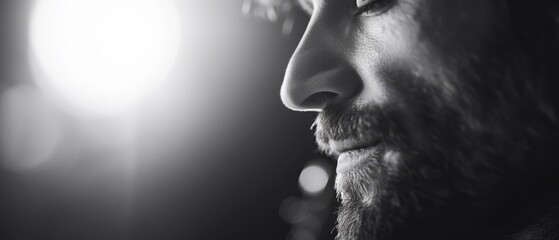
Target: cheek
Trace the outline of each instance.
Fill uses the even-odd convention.
[[[402,0],[395,8],[380,16],[361,19],[357,28],[355,64],[365,82],[365,90],[372,92],[376,89],[384,94],[387,103],[404,96],[425,97],[433,96],[442,101],[454,101],[460,94],[462,87],[458,73],[467,68],[470,61],[478,56],[489,46],[490,39],[494,39],[496,29],[502,14],[492,2],[484,0],[470,0],[466,1],[454,0]]]
[[[494,2],[483,0],[401,0],[398,5],[383,15],[359,19],[354,30],[353,64],[363,80],[364,91],[361,97],[372,102],[379,102],[390,106],[398,105],[404,108],[418,104],[428,104],[431,110],[455,105],[464,98],[464,93],[469,83],[459,74],[469,67],[469,63],[486,47],[490,46],[487,39],[494,38],[499,19],[503,19]]]
[[[484,51],[490,44],[500,37],[507,35],[506,21],[506,13],[504,7],[500,6],[499,1],[475,0],[422,0],[413,13],[413,23],[416,30],[416,37],[415,41],[431,53],[445,59],[444,61],[453,60],[453,58],[459,58],[475,52]]]
[[[364,17],[358,20],[357,29],[358,34],[356,38],[357,53],[361,55],[361,58],[366,59],[370,62],[381,62],[386,61],[392,58],[408,58],[412,56],[417,47],[417,37],[419,29],[413,19],[414,7],[408,4],[402,3],[382,15],[371,17]]]
[[[392,72],[401,65],[412,61],[415,57],[417,49],[417,44],[415,40],[417,33],[417,28],[410,24],[411,21],[409,12],[407,8],[400,7],[379,16],[361,18],[355,26],[353,31],[354,35],[354,41],[353,45],[355,50],[352,57],[352,63],[354,67],[363,81],[363,93],[360,97],[370,102],[374,102],[382,104],[389,104],[399,97],[394,85],[393,79],[387,79],[384,73],[389,71]]]

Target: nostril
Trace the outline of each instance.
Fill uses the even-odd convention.
[[[333,92],[318,92],[313,94],[304,100],[301,104],[303,107],[307,108],[316,109],[320,109],[324,107],[328,102],[335,98],[338,94],[337,94]]]

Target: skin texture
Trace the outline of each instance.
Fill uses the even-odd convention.
[[[301,3],[311,16],[307,29],[289,64],[281,91],[283,103],[293,110],[319,112],[314,125],[319,149],[336,158],[345,151],[343,142],[351,142],[359,148],[373,146],[375,150],[360,152],[367,160],[354,167],[337,172],[336,187],[341,204],[338,219],[338,239],[494,239],[510,233],[507,227],[498,226],[509,213],[529,201],[526,196],[534,196],[557,165],[548,155],[557,129],[553,92],[556,88],[556,40],[554,15],[544,13],[542,9],[557,9],[557,4],[543,0],[535,3],[539,7],[521,6],[514,1],[482,0],[393,0],[377,1],[380,6],[355,16],[356,3],[351,1],[325,0],[305,0]]]

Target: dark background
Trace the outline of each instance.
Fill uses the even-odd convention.
[[[123,203],[123,192],[127,189],[117,184],[122,180],[117,171],[111,168],[114,164],[104,158],[105,152],[92,147],[78,155],[80,159],[65,159],[63,163],[47,165],[39,169],[21,172],[0,168],[0,199],[1,239],[11,240],[40,239],[74,240],[91,239],[287,239],[292,226],[281,218],[279,212],[281,203],[290,196],[304,197],[298,186],[298,176],[306,164],[321,157],[316,151],[310,126],[315,114],[291,112],[282,105],[279,93],[285,67],[303,32],[308,19],[299,11],[294,11],[296,23],[292,34],[286,36],[281,33],[281,23],[269,22],[242,15],[240,0],[202,0],[191,2],[203,16],[201,22],[210,21],[219,22],[207,31],[192,33],[193,38],[209,37],[220,40],[197,46],[205,55],[199,58],[197,71],[208,86],[208,94],[213,94],[212,88],[228,91],[227,97],[217,97],[220,108],[212,116],[212,120],[201,126],[203,134],[195,137],[195,147],[185,147],[184,152],[175,149],[164,161],[145,161],[138,164],[132,197]],[[2,50],[1,83],[2,91],[31,79],[27,66],[25,22],[31,5],[31,1],[3,0],[0,4],[2,28]],[[327,223],[315,239],[331,239],[333,226],[332,216],[335,210],[333,192],[327,191],[320,197],[331,204],[324,212]],[[157,159],[160,155],[154,153],[146,158]],[[182,144],[179,138],[173,140],[176,145]],[[298,236],[300,240],[313,238]],[[185,109],[188,114],[198,114]],[[151,143],[147,142],[145,148],[149,148]]]

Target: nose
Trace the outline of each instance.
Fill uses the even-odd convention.
[[[319,21],[313,21],[312,18],[300,43],[290,61],[288,65],[281,89],[281,98],[285,106],[293,110],[300,111],[319,111],[327,105],[331,103],[343,102],[353,98],[361,88],[361,84],[358,75],[352,68],[349,60],[351,56],[351,49],[345,43],[344,37],[340,37],[341,33],[329,28],[329,26],[321,26]]]

